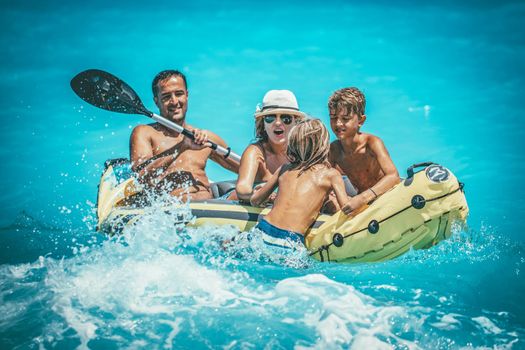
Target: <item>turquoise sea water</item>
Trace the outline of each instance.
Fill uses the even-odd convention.
[[[525,293],[523,217],[525,206],[522,181],[525,168],[523,106],[525,63],[525,5],[521,1],[396,3],[382,2],[265,2],[249,4],[234,1],[182,3],[176,2],[90,2],[90,6],[63,2],[1,1],[0,16],[4,28],[0,34],[0,121],[2,182],[0,192],[0,348],[208,348],[247,349],[255,348],[384,349],[525,348],[525,308],[521,302]],[[366,131],[382,136],[401,175],[413,163],[431,160],[449,167],[465,185],[471,211],[468,229],[456,230],[452,238],[429,250],[412,252],[391,262],[355,265],[320,264],[299,255],[282,260],[253,242],[224,252],[219,242],[233,234],[230,228],[173,229],[169,218],[154,210],[121,238],[110,240],[94,231],[96,189],[105,159],[128,156],[128,137],[133,126],[148,121],[143,117],[108,113],[85,104],[69,89],[69,79],[85,68],[106,69],[127,81],[153,111],[150,81],[159,70],[175,68],[187,73],[190,94],[188,120],[195,126],[215,131],[240,154],[253,137],[253,110],[268,89],[293,89],[303,110],[328,122],[327,100],[332,91],[344,86],[358,86],[368,98]],[[209,176],[217,182],[234,176],[209,163]]]

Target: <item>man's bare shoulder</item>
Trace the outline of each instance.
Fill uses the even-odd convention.
[[[157,123],[154,123],[150,124],[142,124],[135,127],[134,128],[132,132],[132,136],[136,137],[152,135],[153,134],[159,132],[158,125]]]

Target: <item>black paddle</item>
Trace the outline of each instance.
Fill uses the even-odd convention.
[[[194,133],[173,122],[153,113],[145,108],[142,102],[134,90],[122,80],[111,74],[101,70],[92,69],[81,72],[71,80],[71,86],[74,92],[83,100],[97,107],[110,111],[129,114],[141,114],[151,118],[163,125],[182,134],[190,139],[194,140]],[[226,158],[230,158],[235,161],[240,162],[240,156],[232,152],[230,148],[225,148],[213,142],[208,141],[212,149]]]

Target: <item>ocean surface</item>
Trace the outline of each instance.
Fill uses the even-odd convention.
[[[525,210],[524,172],[525,4],[521,1],[444,1],[402,2],[300,1],[247,3],[239,1],[155,2],[94,0],[87,5],[63,1],[0,1],[0,48],[0,167],[0,349],[52,348],[309,349],[525,349],[525,242],[522,220]],[[122,78],[138,92],[147,107],[155,111],[150,84],[157,71],[177,68],[187,75],[190,94],[187,118],[192,125],[215,131],[239,154],[253,138],[253,111],[268,89],[290,89],[296,93],[301,109],[328,122],[327,100],[334,89],[357,85],[367,96],[367,120],[362,130],[382,137],[402,177],[411,164],[430,160],[448,167],[464,183],[470,211],[467,228],[456,228],[451,238],[428,250],[412,252],[389,262],[351,265],[318,263],[299,253],[284,258],[273,254],[256,241],[224,251],[221,242],[236,233],[229,227],[187,228],[173,225],[173,218],[151,208],[141,221],[119,237],[109,238],[95,231],[97,187],[105,159],[127,157],[130,129],[149,120],[141,116],[117,114],[97,109],[81,101],[70,89],[69,80],[79,72],[91,68],[104,69]],[[207,170],[213,181],[232,179],[236,176],[209,162]]]

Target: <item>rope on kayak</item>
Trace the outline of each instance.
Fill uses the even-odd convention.
[[[463,192],[464,184],[460,182],[458,188],[450,192],[440,196],[431,199],[425,200],[423,196],[419,195],[416,195],[412,198],[411,205],[404,208],[379,221],[375,220],[371,220],[368,226],[359,230],[343,235],[339,233],[334,234],[332,242],[321,246],[317,250],[310,253],[309,256],[312,256],[319,253],[322,262],[324,262],[324,258],[322,252],[326,250],[327,261],[330,262],[329,254],[329,250],[330,246],[340,247],[344,244],[344,239],[355,234],[362,232],[366,230],[373,234],[377,233],[379,229],[379,224],[386,221],[399,214],[411,208],[420,209],[424,207],[426,203],[441,199],[453,194],[459,191]]]

